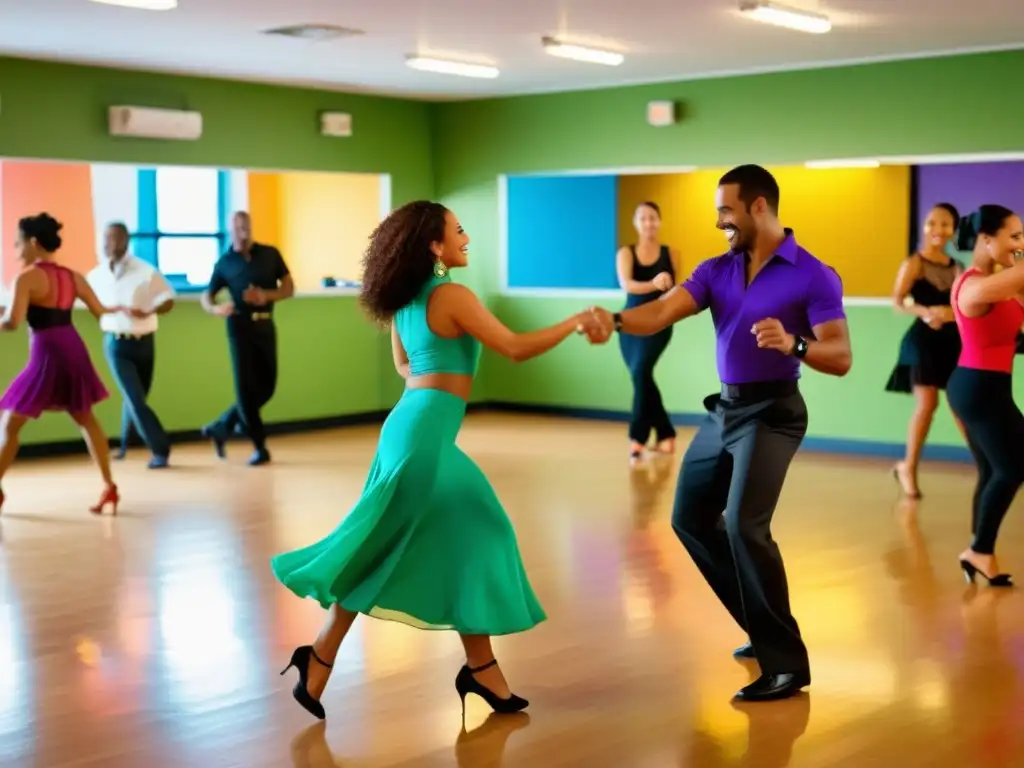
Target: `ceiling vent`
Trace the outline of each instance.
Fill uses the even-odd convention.
[[[281,27],[265,30],[264,34],[302,39],[314,41],[322,41],[362,35],[364,31],[326,24],[304,24],[298,25]]]

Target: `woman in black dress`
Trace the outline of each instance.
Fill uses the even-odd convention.
[[[654,377],[654,367],[670,342],[672,335],[672,325],[655,334],[648,336],[634,336],[623,333],[619,334],[621,352],[629,370],[634,389],[634,394],[629,427],[630,463],[634,465],[641,459],[652,430],[655,434],[658,453],[667,454],[674,452],[676,432],[665,408]],[[639,204],[633,217],[638,239],[637,245],[620,248],[617,254],[617,272],[620,284],[627,294],[626,308],[638,306],[657,299],[675,285],[679,263],[678,254],[659,241],[661,218],[659,205],[650,201]]]
[[[950,305],[950,289],[963,267],[945,253],[945,249],[955,234],[959,221],[958,209],[948,203],[939,203],[930,210],[924,222],[921,248],[902,263],[896,278],[892,301],[896,310],[916,317],[902,340],[898,361],[886,386],[887,391],[914,394],[916,405],[909,424],[904,459],[893,467],[893,475],[907,497],[917,499],[921,496],[917,481],[917,473],[921,452],[937,409],[939,391],[945,389],[948,379],[957,365],[961,347],[959,334]]]

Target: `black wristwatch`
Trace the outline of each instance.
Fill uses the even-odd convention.
[[[613,314],[614,329],[616,332],[620,332],[623,324],[622,319],[622,314],[617,312]]]
[[[799,359],[803,359],[806,355],[808,351],[808,342],[802,337],[798,335],[794,335],[794,342],[792,350],[792,355]]]

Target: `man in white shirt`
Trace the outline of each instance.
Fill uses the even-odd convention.
[[[123,405],[120,458],[126,453],[132,425],[153,454],[148,468],[159,469],[168,467],[170,451],[169,438],[156,414],[146,402],[152,383],[155,361],[155,333],[158,327],[157,316],[165,314],[173,308],[175,292],[161,273],[152,266],[128,253],[129,231],[123,223],[113,222],[105,229],[104,258],[87,276],[87,281],[101,302],[107,306],[124,306],[129,312],[106,314],[100,320],[100,327],[105,333],[105,350],[108,362],[123,397]]]

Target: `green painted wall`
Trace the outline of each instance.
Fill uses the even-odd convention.
[[[831,69],[437,105],[434,114],[434,163],[438,194],[458,212],[473,239],[476,258],[482,262],[480,283],[492,296],[498,292],[498,208],[496,176],[505,173],[641,166],[693,165],[716,166],[748,162],[787,164],[814,158],[1023,150],[1019,126],[1024,120],[1024,103],[1006,99],[1003,84],[1011,73],[1024,71],[1024,51]],[[810,433],[815,436],[902,443],[912,401],[882,391],[907,321],[886,308],[860,308],[849,311],[855,359],[853,372],[845,379],[830,379],[809,372],[803,385],[811,410]],[[628,381],[616,348],[590,349],[574,338],[549,355],[516,368],[489,355],[484,364],[484,389],[489,399],[624,410],[629,404]],[[671,350],[660,365],[658,376],[672,411],[697,412],[701,396],[717,388],[710,321],[703,317],[681,324]],[[512,327],[525,329],[556,321],[592,302],[581,300],[495,297],[492,306]],[[683,121],[669,128],[651,128],[645,124],[645,104],[653,99],[673,99],[686,105]],[[943,411],[932,435],[936,443],[961,444],[951,420]],[[856,238],[856,228],[871,222],[851,222],[851,229],[835,236]],[[999,104],[999,119],[992,119],[989,105]]]
[[[358,95],[0,58],[0,156],[151,163],[192,164],[253,168],[391,173],[394,203],[434,195],[431,144],[432,133],[430,104]],[[280,307],[281,386],[265,414],[273,422],[373,411],[390,406],[402,389],[391,364],[389,339],[363,319],[353,298],[298,298]],[[169,429],[195,429],[226,407],[232,394],[223,324],[202,314],[198,305],[183,302],[164,322],[158,341],[158,367],[153,402]],[[116,104],[195,109],[204,114],[204,136],[197,142],[169,142],[109,137],[106,122],[107,106]],[[0,382],[8,382],[25,361],[26,340],[23,332],[0,335]],[[73,438],[77,433],[68,419],[50,416],[28,426],[24,434],[26,444]],[[325,110],[349,111],[354,117],[354,137],[333,140],[319,135],[318,113]],[[89,344],[98,369],[106,376],[96,324],[86,313],[76,313],[76,324]],[[114,434],[118,424],[119,395],[100,409],[105,426]]]
[[[1022,52],[461,103],[431,104],[341,93],[83,67],[0,58],[0,156],[391,173],[394,203],[438,195],[457,212],[471,234],[473,265],[464,276],[511,326],[525,330],[558,319],[590,301],[498,297],[498,209],[496,176],[501,173],[605,167],[797,162],[814,157],[1021,150],[1019,134],[1024,108],[1000,90],[1008,73],[1023,71]],[[402,389],[391,365],[388,338],[366,323],[352,298],[299,298],[280,307],[281,384],[266,416],[275,422],[388,408]],[[812,434],[901,443],[910,401],[881,392],[905,322],[885,309],[853,309],[850,314],[856,361],[853,373],[843,381],[808,375],[804,386],[812,408]],[[222,326],[185,302],[163,323],[154,403],[171,429],[197,428],[227,405],[231,385]],[[575,338],[550,355],[518,367],[487,355],[475,398],[622,410],[628,403],[628,382],[615,348],[591,349]],[[693,411],[716,383],[711,328],[706,317],[683,324],[658,373],[673,411]],[[159,142],[108,137],[105,107],[115,103],[197,109],[205,115],[204,137],[198,142]],[[650,99],[674,99],[685,103],[685,119],[674,127],[653,130],[644,123],[644,105]],[[318,136],[317,113],[329,108],[353,113],[356,136],[341,141]],[[25,361],[25,337],[20,333],[0,336],[0,381],[8,380]],[[26,429],[27,443],[68,438],[76,434],[66,419],[48,417]],[[94,322],[84,313],[75,319],[106,376]],[[951,421],[942,413],[934,435],[940,442],[957,443]],[[117,429],[117,396],[100,410],[108,430]],[[999,103],[998,120],[984,105]],[[836,237],[857,237],[854,229]]]

